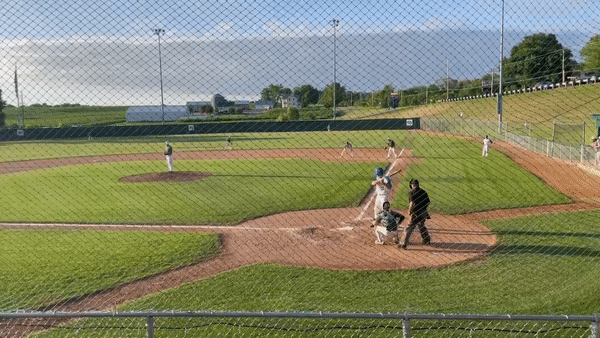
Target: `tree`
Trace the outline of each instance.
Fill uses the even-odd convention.
[[[581,49],[580,53],[583,59],[582,68],[583,71],[600,72],[600,35],[596,35],[590,39],[590,41]]]
[[[570,75],[577,64],[572,58],[572,54],[570,50],[563,47],[558,41],[554,34],[550,34],[538,33],[524,38],[522,42],[512,48],[510,57],[503,60],[503,65],[506,77],[513,79],[522,86],[529,86],[542,81],[558,82],[562,81],[563,63],[563,52],[564,54],[564,72]]]
[[[333,107],[333,98],[334,88],[333,84],[331,84],[326,86],[321,97],[320,102],[326,107]],[[345,87],[341,86],[337,81],[335,84],[335,96],[336,106],[342,101],[345,96]]]
[[[274,102],[275,104],[280,103],[282,95],[283,96],[288,95],[292,93],[292,89],[281,86],[283,85],[275,84],[270,84],[269,87],[265,88],[261,91],[261,99],[264,100],[270,100]]]
[[[288,120],[297,120],[301,117],[300,116],[298,108],[294,107],[288,107],[287,110],[287,116]]]
[[[306,84],[301,86],[294,88],[293,93],[300,98],[302,107],[306,107],[311,104],[315,104],[319,102],[320,92],[310,84]]]

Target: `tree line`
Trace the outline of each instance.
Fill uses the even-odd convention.
[[[554,34],[537,33],[526,37],[518,44],[511,49],[510,55],[502,60],[503,81],[501,90],[499,86],[499,64],[497,68],[477,79],[461,80],[446,78],[440,78],[433,84],[413,87],[400,90],[387,83],[382,89],[368,93],[348,90],[340,83],[330,84],[320,91],[308,83],[291,89],[279,84],[271,84],[261,91],[261,99],[274,101],[275,107],[281,107],[282,99],[292,94],[298,96],[302,107],[318,104],[332,108],[335,91],[335,106],[362,106],[388,108],[392,107],[421,105],[437,101],[459,97],[476,96],[496,93],[500,90],[505,91],[531,87],[540,83],[560,83],[571,77],[583,77],[587,74],[600,74],[600,35],[593,36],[580,52],[584,62],[579,63],[573,59],[572,51],[562,45]]]

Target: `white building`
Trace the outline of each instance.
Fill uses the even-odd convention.
[[[283,97],[282,100],[282,108],[293,107],[300,107],[300,100],[298,96],[294,95],[290,95],[286,97]]]
[[[126,112],[126,122],[163,122],[163,109],[159,106],[130,106]],[[175,121],[190,116],[187,106],[168,106],[164,105],[164,121]]]

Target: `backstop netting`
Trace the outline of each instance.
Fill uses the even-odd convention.
[[[591,144],[600,131],[591,116],[600,110],[600,38],[597,27],[600,5],[591,1],[361,1],[321,2],[185,1],[157,3],[129,0],[90,2],[18,1],[1,4],[0,30],[0,236],[0,336],[163,336],[242,335],[503,336],[549,335],[584,337],[598,335],[599,288],[600,145]],[[586,316],[581,322],[531,316],[516,324],[485,317],[474,325],[467,315]],[[107,318],[89,313],[142,313],[138,315]],[[278,313],[275,317],[246,316],[265,312]],[[412,331],[403,321],[413,314]],[[224,317],[196,315],[218,311]],[[375,321],[373,313],[391,315]],[[166,312],[178,313],[177,317],[160,317]],[[444,319],[452,313],[467,317]]]

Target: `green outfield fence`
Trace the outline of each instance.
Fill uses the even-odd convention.
[[[340,120],[273,122],[244,122],[200,123],[157,125],[113,126],[49,128],[0,129],[0,141],[42,140],[88,138],[131,137],[181,135],[223,134],[234,133],[253,133],[299,132],[320,131],[395,130],[407,130],[420,129],[420,118],[409,118],[407,119]]]
[[[241,0],[177,1],[56,1],[22,0],[0,2],[0,327],[0,337],[144,337],[255,336],[326,337],[598,337],[600,295],[600,148],[592,140],[598,136],[600,104],[600,1],[457,0],[255,1]],[[417,180],[429,196],[428,218],[410,234],[415,206],[428,199],[410,183]],[[405,221],[382,212],[384,199]],[[390,178],[391,186],[375,178],[380,168]],[[486,134],[493,142],[486,153]]]

